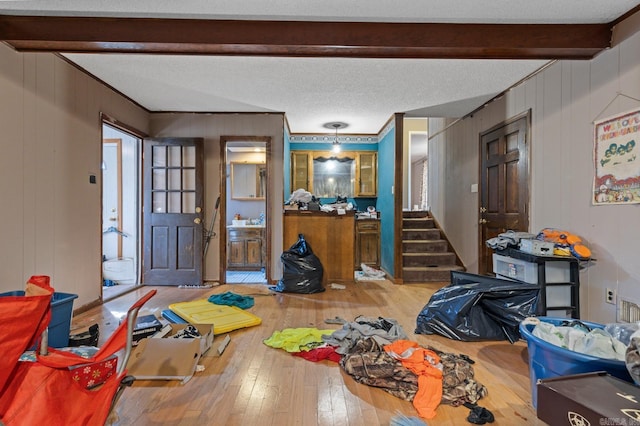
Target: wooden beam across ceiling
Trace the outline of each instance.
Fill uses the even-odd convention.
[[[312,57],[410,58],[475,59],[588,59],[610,46],[611,24],[475,24],[283,21],[176,19],[40,16],[23,16],[1,15],[0,20],[0,39],[21,51],[126,53]]]

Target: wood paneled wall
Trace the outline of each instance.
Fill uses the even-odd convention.
[[[529,109],[532,113],[531,141],[529,145],[531,162],[530,185],[531,194],[530,231],[534,233],[545,227],[563,228],[582,236],[592,250],[597,261],[581,273],[581,303],[583,307],[583,318],[604,323],[616,321],[616,306],[604,303],[605,287],[617,289],[618,297],[640,303],[640,264],[635,253],[640,234],[638,205],[592,206],[593,160],[593,121],[640,107],[640,102],[617,94],[622,93],[640,100],[640,32],[636,33],[590,61],[559,61],[510,91],[504,96],[473,115],[460,121],[430,140],[429,188],[433,212],[470,272],[478,270],[478,194],[470,191],[471,184],[479,182],[479,133]],[[450,123],[440,119],[431,119],[428,127],[433,135]]]
[[[105,113],[143,132],[147,131],[148,113],[52,53],[18,53],[0,43],[0,149],[0,236],[0,292],[24,289],[25,281],[32,275],[50,275],[56,291],[78,294],[74,308],[98,300],[101,290],[101,192],[100,169],[102,144],[100,113]],[[89,175],[97,175],[97,184],[89,184]]]

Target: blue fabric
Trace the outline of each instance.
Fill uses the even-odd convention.
[[[226,292],[220,294],[209,296],[208,301],[214,304],[223,305],[236,306],[242,309],[246,309],[251,308],[254,304],[254,298],[250,296],[244,296],[230,292]]]

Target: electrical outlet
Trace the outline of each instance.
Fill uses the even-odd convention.
[[[615,305],[616,303],[616,292],[615,290],[610,288],[606,288],[605,295],[605,299],[606,303],[613,304]]]

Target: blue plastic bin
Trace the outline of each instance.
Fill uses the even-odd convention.
[[[52,296],[51,307],[51,318],[48,329],[48,346],[56,348],[68,347],[73,307],[73,301],[79,295],[66,293],[54,292]],[[25,291],[14,291],[0,294],[0,296],[24,296]]]
[[[596,357],[569,350],[540,339],[531,333],[536,325],[521,323],[519,327],[521,337],[527,341],[529,364],[530,381],[533,407],[537,409],[537,380],[542,379],[590,372],[605,371],[620,379],[633,383],[624,361]],[[568,318],[538,317],[539,320],[559,326]],[[604,328],[604,324],[579,320],[591,328]]]

